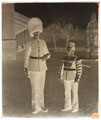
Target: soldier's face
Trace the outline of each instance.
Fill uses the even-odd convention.
[[[38,32],[34,32],[33,35],[34,39],[39,39],[40,35],[40,34],[39,30]]]

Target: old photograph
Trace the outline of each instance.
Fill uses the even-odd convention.
[[[68,117],[75,118],[85,117],[92,118],[98,118],[99,114],[98,103],[99,103],[98,94],[99,85],[98,78],[98,28],[99,25],[98,20],[99,16],[98,12],[99,4],[98,2],[74,2],[70,3],[66,2],[49,3],[35,2],[30,3],[2,3],[2,107],[3,117],[4,117],[39,118],[43,117],[48,118],[70,118]]]

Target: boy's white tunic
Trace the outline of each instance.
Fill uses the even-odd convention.
[[[28,42],[26,45],[24,60],[24,68],[28,68],[30,78],[32,89],[32,108],[35,109],[33,108],[37,109],[41,107],[44,107],[44,88],[46,73],[47,68],[46,61],[42,61],[42,59],[34,59],[30,57],[42,57],[47,54],[49,54],[49,52],[45,41],[40,39],[36,40],[33,40]]]

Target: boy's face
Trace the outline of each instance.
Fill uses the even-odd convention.
[[[40,32],[38,31],[33,33],[33,38],[35,39],[39,39],[40,35]]]
[[[74,55],[74,49],[72,47],[68,46],[66,50],[68,56],[70,56]]]

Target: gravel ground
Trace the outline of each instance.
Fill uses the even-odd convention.
[[[45,91],[45,105],[49,110],[49,112],[47,113],[40,113],[36,115],[33,115],[31,112],[31,88],[29,79],[27,78],[26,77],[23,70],[23,59],[18,59],[15,61],[4,61],[3,64],[3,116],[6,117],[20,117],[25,118],[25,117],[29,118],[34,117],[90,117],[92,114],[97,112],[98,110],[97,103],[98,105],[98,62],[94,60],[83,60],[83,63],[91,66],[91,68],[88,68],[84,67],[83,69],[83,73],[79,86],[79,96],[80,110],[78,113],[64,112],[60,112],[60,109],[63,108],[64,100],[64,89],[63,84],[58,81],[58,71],[60,63],[60,55],[53,54],[50,60],[47,61],[48,69],[46,78]]]

